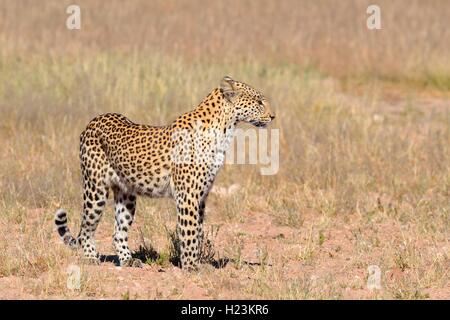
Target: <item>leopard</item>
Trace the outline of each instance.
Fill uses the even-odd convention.
[[[128,234],[135,218],[137,196],[154,198],[167,197],[174,199],[177,214],[176,233],[179,245],[179,266],[186,271],[197,271],[200,263],[200,251],[204,235],[203,226],[206,200],[220,169],[224,164],[225,154],[238,123],[247,123],[258,128],[264,128],[276,118],[269,100],[260,92],[245,83],[233,79],[229,76],[224,76],[218,87],[214,88],[193,110],[183,114],[167,125],[157,126],[136,123],[121,114],[115,113],[102,114],[92,119],[80,136],[79,154],[83,189],[83,206],[79,234],[74,238],[68,227],[67,211],[61,208],[56,211],[54,220],[57,232],[63,243],[73,249],[82,248],[83,259],[96,264],[101,263],[101,257],[96,249],[94,236],[106,206],[110,191],[113,192],[115,218],[113,242],[120,266],[143,267],[142,261],[133,256],[128,244]]]

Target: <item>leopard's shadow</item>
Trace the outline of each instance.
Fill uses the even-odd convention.
[[[103,263],[112,263],[116,266],[120,266],[119,258],[118,255],[100,255],[100,262]]]
[[[142,261],[142,263],[147,263],[149,260],[154,261],[158,260],[159,255],[155,250],[149,257],[148,252],[143,253],[141,249],[132,253],[132,257],[138,259]],[[204,264],[209,264],[217,269],[225,268],[231,260],[228,258],[222,258],[218,259],[210,259],[209,261],[201,262]],[[100,258],[101,263],[113,263],[116,267],[120,266],[120,263],[118,255],[101,255]],[[171,264],[178,267],[180,266],[179,259],[175,258],[170,260]]]

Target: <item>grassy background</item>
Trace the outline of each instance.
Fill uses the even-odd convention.
[[[327,260],[318,254],[328,231],[350,227],[356,268],[365,269],[372,256],[385,269],[411,270],[400,280],[393,279],[377,297],[415,298],[449,296],[450,128],[450,31],[447,27],[450,8],[448,1],[378,1],[382,11],[382,30],[370,31],[365,27],[368,1],[281,1],[132,1],[120,1],[78,1],[82,11],[82,29],[77,31],[66,30],[65,23],[67,1],[0,1],[0,142],[0,210],[0,277],[45,278],[32,288],[25,286],[22,292],[38,297],[67,295],[61,263],[67,264],[73,254],[60,245],[48,251],[48,242],[57,243],[52,224],[53,211],[61,205],[70,210],[71,223],[77,226],[81,207],[81,183],[78,155],[79,134],[91,118],[102,112],[121,112],[139,123],[164,124],[196,105],[227,74],[253,85],[270,97],[278,117],[273,127],[280,128],[280,172],[274,176],[261,176],[255,166],[226,166],[217,179],[218,185],[229,185],[238,180],[243,192],[225,201],[211,198],[211,223],[247,223],[244,212],[258,212],[269,217],[275,225],[296,230],[308,236],[285,240],[285,246],[300,245],[299,251],[283,251],[270,272],[248,270],[238,264],[237,269],[254,280],[244,288],[250,298],[327,298],[346,297],[342,287],[351,285],[318,277],[332,288],[320,291],[321,283],[311,284],[309,278],[283,279],[282,260],[296,257],[312,266],[311,272],[326,266]],[[175,221],[171,201],[141,200],[140,212],[151,212],[141,221],[144,236],[166,238],[164,226]],[[93,274],[81,296],[109,296],[112,292],[97,290],[98,282]],[[210,298],[220,296],[220,285],[229,280],[230,271],[221,271],[218,283],[207,285]],[[363,230],[379,229],[381,244],[367,248],[368,237]],[[110,226],[113,220],[110,208],[104,220]],[[228,256],[239,257],[241,252],[227,252]],[[243,290],[231,286],[230,294]],[[205,279],[218,277],[212,271]],[[338,262],[330,272],[341,268]]]

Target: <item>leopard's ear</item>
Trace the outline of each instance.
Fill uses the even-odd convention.
[[[238,91],[235,85],[234,86],[235,82],[230,76],[225,76],[222,80],[220,85],[220,89],[221,91],[224,95],[227,100],[231,102],[237,95]]]

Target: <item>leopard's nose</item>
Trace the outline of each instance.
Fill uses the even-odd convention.
[[[273,120],[275,117],[275,113],[274,113],[270,115],[271,120]]]

